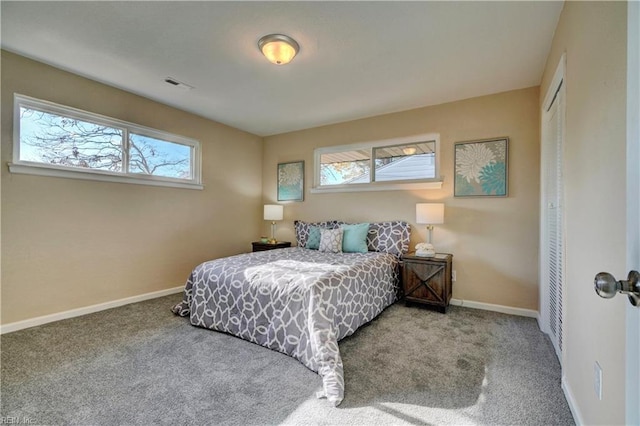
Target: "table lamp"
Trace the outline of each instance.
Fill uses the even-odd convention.
[[[274,244],[278,242],[275,238],[276,221],[283,220],[283,205],[264,205],[264,220],[271,220],[271,238],[268,243]]]
[[[433,257],[435,254],[435,250],[432,241],[433,224],[440,224],[444,223],[444,203],[418,203],[416,206],[416,223],[421,224],[427,224],[428,236],[428,243],[420,243],[416,245],[416,256]]]

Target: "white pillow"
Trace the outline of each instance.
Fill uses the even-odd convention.
[[[342,252],[343,229],[340,228],[336,229],[321,229],[321,235],[320,244],[318,250],[321,252],[325,252],[338,253]]]

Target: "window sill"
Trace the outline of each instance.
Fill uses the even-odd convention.
[[[169,180],[148,176],[134,176],[115,174],[106,172],[68,169],[61,169],[24,163],[8,163],[9,170],[11,173],[74,179],[99,181],[143,185],[200,190],[205,189],[202,184],[187,182],[181,182]]]
[[[442,187],[443,181],[439,180],[438,181],[401,183],[375,183],[361,184],[339,185],[320,187],[314,187],[310,189],[311,193],[316,194],[326,193],[349,192],[381,191],[396,190],[426,190],[441,189]]]

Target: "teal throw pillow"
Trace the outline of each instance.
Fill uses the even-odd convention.
[[[318,250],[320,245],[321,235],[321,228],[316,226],[310,226],[309,233],[306,244],[306,248],[309,249]]]
[[[368,251],[367,240],[367,236],[369,228],[369,223],[362,223],[358,224],[344,224],[340,226],[343,230],[342,252],[350,253],[365,253]]]

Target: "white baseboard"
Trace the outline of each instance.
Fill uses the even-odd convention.
[[[573,396],[570,386],[566,380],[564,373],[561,380],[561,385],[571,412],[573,416],[575,422],[577,426],[581,426],[585,424],[584,423],[579,411],[578,406]]]
[[[144,294],[76,309],[16,322],[0,326],[0,334],[4,334],[61,320],[75,317],[97,312],[121,306],[142,301],[182,292],[185,286],[180,286],[172,288]],[[532,310],[472,301],[455,299],[451,299],[449,303],[453,305],[486,310],[521,316],[537,318],[539,312]]]
[[[536,316],[536,318],[538,325],[539,329],[543,332],[545,332],[545,330],[543,328],[542,318],[541,317],[539,311]]]
[[[182,292],[184,290],[184,286],[171,288],[139,295],[126,298],[66,311],[11,323],[0,326],[0,334],[4,334],[57,321],[72,318],[121,306]]]
[[[479,309],[515,315],[534,318],[538,319],[538,312],[534,310],[519,308],[512,307],[501,305],[464,300],[456,299],[452,298],[450,301],[451,305],[461,306],[475,309]]]

